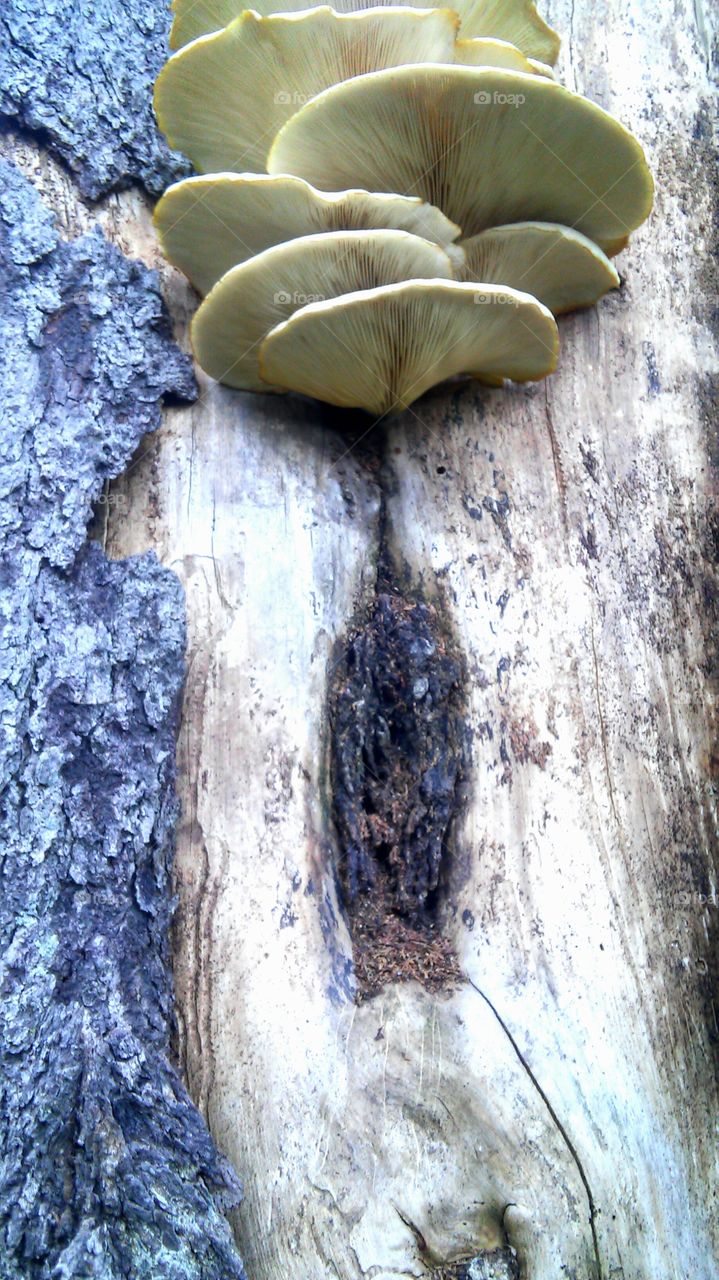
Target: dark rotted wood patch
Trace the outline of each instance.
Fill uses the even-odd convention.
[[[509,1247],[484,1251],[471,1260],[447,1265],[434,1270],[427,1276],[427,1280],[519,1280],[520,1270],[516,1257]]]
[[[434,607],[386,589],[377,593],[370,615],[351,631],[336,664],[330,702],[332,801],[340,848],[339,878],[352,935],[359,1000],[375,994],[388,982],[416,979],[432,990],[448,988],[461,977],[451,943],[441,935],[441,891],[450,856],[448,842],[459,801],[466,733],[463,712],[463,670],[461,660]]]

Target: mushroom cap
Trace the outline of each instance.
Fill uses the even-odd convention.
[[[205,293],[232,267],[274,245],[293,239],[326,231],[388,229],[404,230],[448,248],[460,234],[460,229],[439,210],[413,197],[353,189],[325,194],[298,177],[223,173],[186,179],[170,187],[157,204],[154,219],[166,258],[187,275],[199,292]]]
[[[524,222],[493,228],[460,243],[466,257],[460,279],[503,284],[528,292],[539,300],[555,314],[593,305],[607,292],[619,286],[619,276],[605,254],[588,238],[569,228],[554,224],[538,222]]]
[[[553,67],[549,64],[534,58],[528,58],[533,73],[551,79],[556,79],[556,74]]]
[[[379,416],[408,406],[432,385],[458,373],[470,374],[495,386],[506,376],[518,381],[541,379],[556,367],[558,343],[556,324],[549,310],[529,295],[510,289],[428,278],[348,294],[333,300],[306,305],[269,333],[260,349],[260,371],[265,381],[344,407],[358,407]]]
[[[461,20],[463,37],[485,36],[503,39],[512,43],[528,56],[553,64],[556,60],[560,44],[559,36],[540,18],[533,0],[458,0],[453,6]],[[174,19],[170,36],[170,47],[175,50],[205,34],[219,30],[233,21],[242,11],[242,0],[173,0]],[[307,9],[306,0],[256,0],[252,8],[261,15],[266,16],[279,12],[288,13]],[[361,0],[337,0],[336,11],[351,12],[374,6]],[[409,8],[429,8],[428,4],[410,3]]]
[[[173,21],[169,36],[169,45],[172,50],[177,50],[201,36],[220,30],[234,20],[242,11],[239,0],[172,0]],[[269,12],[274,10],[264,10],[255,6],[256,11]],[[287,11],[291,11],[291,4],[287,4]]]
[[[553,76],[551,69],[543,64],[529,59],[514,45],[504,40],[481,37],[468,39],[462,38],[455,41],[454,60],[459,65],[478,67],[492,67],[532,74],[540,74]],[[538,72],[537,67],[545,68]]]
[[[263,17],[248,9],[221,31],[200,37],[171,57],[157,79],[154,99],[157,119],[171,146],[188,156],[198,171],[265,169],[265,158],[275,133],[299,107],[326,88],[356,75],[405,63],[418,64],[429,61],[452,61],[458,18],[452,9],[379,8],[352,14],[339,14],[326,5],[296,13]]]
[[[247,390],[266,391],[270,389],[259,373],[258,358],[260,344],[269,331],[308,303],[417,277],[452,278],[452,269],[447,255],[436,245],[400,230],[336,232],[314,235],[277,245],[233,268],[219,280],[196,312],[192,326],[192,345],[199,364],[211,376],[227,385]]]
[[[619,123],[595,104],[547,78],[502,70],[445,65],[417,65],[371,73],[331,87],[298,110],[276,137],[267,160],[270,173],[296,173],[323,189],[345,188],[350,178],[371,190],[395,189],[420,196],[439,207],[471,237],[490,227],[516,221],[545,220],[573,227],[596,240],[611,240],[627,234],[649,215],[654,187],[640,143]]]
[[[534,0],[476,0],[466,15],[461,13],[463,37],[486,36],[500,38],[513,44],[527,56],[553,66],[557,59],[561,44],[560,36],[540,17]]]

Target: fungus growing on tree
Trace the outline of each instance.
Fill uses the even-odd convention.
[[[541,222],[521,222],[505,226],[494,227],[462,242],[465,259],[459,278],[505,284],[532,294],[555,314],[593,305],[611,289],[618,287],[619,277],[615,267],[599,247],[581,233],[560,225]]]
[[[410,404],[432,385],[458,374],[471,375],[491,385],[543,378],[556,367],[557,333],[553,314],[593,305],[620,280],[608,256],[620,251],[651,210],[653,185],[640,144],[622,125],[600,107],[557,83],[552,70],[560,43],[529,0],[465,0],[449,8],[343,4],[305,9],[301,0],[278,7],[277,0],[243,11],[236,0],[176,0],[171,57],[156,85],[157,116],[171,143],[208,174],[177,183],[161,199],[154,217],[166,255],[206,297],[192,325],[195,354],[207,374],[238,389],[297,392],[382,415]]]
[[[460,65],[493,67],[522,72],[528,74],[538,74],[551,78],[555,75],[549,65],[527,57],[514,45],[504,40],[485,38],[457,39],[454,48],[454,61]]]
[[[652,181],[639,143],[619,122],[593,103],[546,78],[494,69],[440,65],[400,67],[368,74],[330,87],[299,109],[276,136],[267,161],[270,173],[293,173],[329,191],[347,186],[349,175],[367,189],[386,190],[391,183],[436,205],[461,226],[466,238],[496,225],[535,219],[556,222],[578,230],[600,242],[627,235],[647,217],[652,203]],[[351,150],[341,140],[352,137]]]
[[[267,153],[275,134],[299,107],[329,86],[361,74],[398,65],[452,60],[459,20],[451,9],[378,8],[351,14],[339,14],[326,5],[296,13],[262,17],[248,9],[221,31],[199,38],[171,57],[158,78],[154,95],[157,118],[171,145],[186,154],[198,171],[264,169]]]
[[[549,310],[528,294],[496,286],[426,279],[357,292],[303,307],[271,331],[260,348],[260,370],[265,381],[345,407],[359,407],[379,416],[405,408],[436,383],[463,372],[496,387],[506,378],[519,382],[539,380],[555,369],[558,346],[557,327]]]
[[[515,45],[526,55],[550,64],[555,63],[560,47],[560,38],[542,19],[533,0],[461,0],[453,6],[461,22],[464,37],[487,37],[498,38]],[[203,35],[219,30],[232,22],[242,11],[240,0],[173,0],[174,20],[169,41],[171,49],[176,50]],[[309,8],[303,0],[259,0],[253,6],[254,11],[265,16],[279,12],[296,12]],[[356,0],[338,0],[336,11],[349,12],[376,6]],[[433,7],[425,3],[411,3],[413,9],[424,9]]]
[[[330,231],[394,229],[406,231],[449,249],[462,231],[439,210],[416,197],[370,192],[358,189],[330,193],[319,191],[300,178],[282,175],[223,173],[186,179],[171,186],[157,204],[154,220],[166,258],[186,274],[198,291],[206,294],[219,278],[231,268],[274,245],[302,237]]]
[[[402,231],[334,232],[292,240],[269,249],[227,272],[211,291],[195,315],[192,327],[192,345],[200,365],[212,376],[230,386],[255,391],[268,390],[259,373],[258,357],[260,344],[270,330],[308,303],[415,278],[448,279],[453,275],[449,258],[438,246]],[[312,281],[315,290],[310,292],[307,281]]]
[[[484,36],[502,39],[517,46],[524,54],[551,66],[556,62],[560,49],[560,37],[541,17],[533,0],[474,0],[470,0],[462,17],[462,32],[465,37]]]

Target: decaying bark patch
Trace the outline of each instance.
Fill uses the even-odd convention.
[[[443,1267],[430,1273],[426,1280],[520,1280],[520,1269],[514,1253],[509,1247],[484,1251],[471,1260]]]
[[[451,824],[458,807],[463,758],[462,665],[433,605],[403,595],[382,579],[369,616],[355,628],[342,646],[334,671],[330,701],[332,800],[340,844],[340,879],[352,934],[359,999],[373,995],[388,982],[416,979],[432,991],[451,986],[460,976],[451,944],[441,936],[437,907]]]
[[[178,580],[150,554],[112,563],[86,536],[87,522],[105,481],[120,472],[145,432],[159,426],[161,397],[195,398],[192,368],[173,343],[154,274],[126,259],[97,233],[64,244],[33,189],[12,166],[1,163],[0,264],[4,290],[0,337],[4,375],[0,424],[3,484],[0,496],[0,983],[0,1147],[0,1255],[3,1280],[165,1277],[171,1280],[240,1280],[244,1273],[219,1204],[235,1205],[242,1194],[237,1178],[217,1152],[168,1055],[174,1007],[167,938],[171,907],[170,871],[175,823],[174,739],[184,667],[184,602]]]

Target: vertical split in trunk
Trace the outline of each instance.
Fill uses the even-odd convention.
[[[442,935],[441,900],[451,856],[451,827],[459,806],[467,735],[464,717],[464,672],[462,659],[439,608],[402,583],[389,557],[383,528],[375,598],[341,643],[331,677],[330,702],[332,811],[339,839],[339,880],[352,937],[359,1001],[375,994],[389,982],[416,979],[432,991],[451,987],[461,978],[453,947]]]

